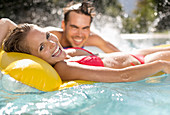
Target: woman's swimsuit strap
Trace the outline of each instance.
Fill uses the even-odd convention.
[[[77,61],[69,61],[72,62],[76,62],[80,64],[93,66],[97,66],[104,67],[103,60],[102,62],[101,58],[95,55],[91,52],[85,49],[77,47],[72,48],[70,49],[78,49],[83,50],[89,53],[90,54],[92,55],[90,56],[86,56],[81,59]]]

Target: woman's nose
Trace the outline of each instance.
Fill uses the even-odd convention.
[[[51,40],[49,40],[48,43],[49,43],[49,47],[52,48],[56,46],[56,42],[55,42]]]

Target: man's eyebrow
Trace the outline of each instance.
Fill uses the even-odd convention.
[[[72,27],[78,28],[78,26],[74,25],[69,25]]]
[[[83,29],[91,28],[89,27],[91,26],[87,26],[83,27]]]
[[[70,26],[76,28],[80,28],[78,26],[74,25],[70,25]],[[83,27],[83,29],[91,28],[89,27],[91,26],[87,26]]]

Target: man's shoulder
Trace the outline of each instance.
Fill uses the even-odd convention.
[[[94,40],[105,40],[99,35],[94,33],[90,33],[89,40],[91,39]]]
[[[105,42],[105,40],[103,38],[96,34],[90,34],[89,38],[88,39],[85,44],[85,45],[89,46],[87,45],[91,46],[89,45],[93,45],[97,46],[101,44],[101,42]]]

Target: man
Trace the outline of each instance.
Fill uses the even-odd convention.
[[[106,41],[96,34],[91,32],[90,29],[91,23],[93,19],[94,13],[93,14],[94,6],[93,8],[90,2],[84,2],[82,3],[72,4],[72,3],[67,6],[67,7],[63,9],[64,11],[64,21],[62,21],[62,31],[56,30],[51,30],[50,32],[54,34],[58,37],[61,44],[64,48],[75,47],[79,47],[81,48],[85,46],[95,46],[102,50],[106,53],[115,52],[121,51],[112,44]]]

